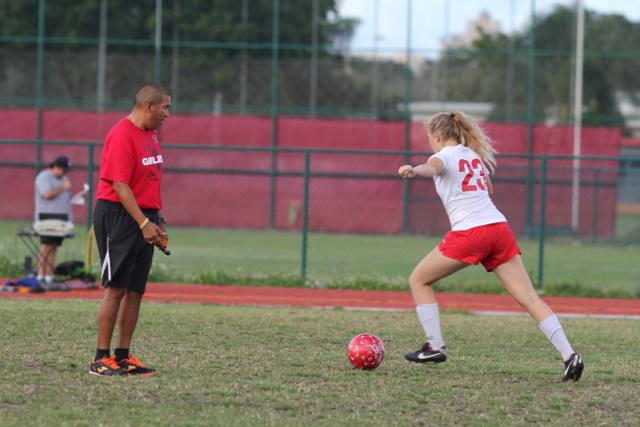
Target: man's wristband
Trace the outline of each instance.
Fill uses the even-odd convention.
[[[145,218],[143,222],[139,224],[139,227],[141,230],[145,228],[148,223],[150,222],[148,218]]]

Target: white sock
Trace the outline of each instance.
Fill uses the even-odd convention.
[[[566,336],[557,316],[553,315],[540,322],[539,327],[551,343],[561,354],[564,361],[568,360],[574,352],[574,351]]]
[[[440,325],[439,311],[437,302],[432,304],[424,304],[416,306],[416,311],[421,324],[426,336],[428,342],[434,350],[438,350],[445,345],[442,335]]]
[[[53,276],[51,275],[45,275],[44,277],[44,281],[48,284],[52,283],[53,280]]]

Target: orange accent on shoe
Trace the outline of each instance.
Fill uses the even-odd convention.
[[[141,375],[145,376],[152,375],[155,370],[150,368],[145,367],[139,359],[133,357],[129,357],[120,361],[122,368],[128,371],[130,375]]]
[[[117,362],[115,356],[109,357],[104,357],[100,359],[92,361],[90,364],[89,373],[96,375],[106,376],[123,375],[126,373],[122,368]]]
[[[115,356],[109,356],[111,357],[106,357],[95,361],[92,363],[103,363],[108,366],[112,369],[120,369],[119,365],[116,361]]]
[[[127,362],[134,365],[138,367],[144,368],[144,366],[140,361],[138,358],[136,358],[130,357],[132,358],[127,358],[122,360],[123,362]]]

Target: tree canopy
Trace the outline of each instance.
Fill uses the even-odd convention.
[[[572,113],[575,55],[575,9],[565,6],[557,6],[546,15],[538,17],[533,28],[535,36],[535,64],[529,69],[529,49],[531,25],[510,37],[505,34],[484,34],[468,49],[459,49],[448,52],[450,71],[448,82],[448,95],[455,100],[467,100],[490,101],[494,103],[493,117],[503,119],[508,116],[517,120],[527,116],[527,96],[532,95],[534,100],[535,116],[537,120],[547,119],[568,122],[572,120]],[[622,15],[612,14],[602,14],[586,10],[585,15],[585,50],[583,74],[583,122],[588,123],[618,125],[623,122],[616,97],[623,94],[635,100],[640,92],[640,62],[637,48],[640,44],[640,24],[632,22]],[[532,68],[535,72],[534,93],[530,94],[527,88],[528,74]]]
[[[162,5],[162,46],[160,58],[156,57],[154,47],[156,21],[155,1],[108,0],[107,60],[106,81],[108,98],[113,101],[129,100],[131,91],[139,81],[154,79],[157,63],[162,72],[160,82],[172,88],[178,101],[192,110],[208,110],[215,104],[225,109],[268,113],[272,100],[272,64],[273,0],[163,0]],[[514,34],[483,33],[469,47],[444,50],[438,59],[425,60],[422,71],[413,76],[411,100],[489,102],[494,106],[491,117],[496,120],[525,121],[532,101],[535,121],[572,122],[576,10],[560,4]],[[331,115],[355,114],[397,118],[403,113],[398,107],[405,95],[405,64],[398,60],[349,55],[349,42],[359,21],[339,16],[338,0],[279,0],[278,102],[285,114],[303,110],[313,103]],[[583,123],[620,125],[623,120],[619,110],[620,98],[640,102],[640,25],[621,15],[585,11],[584,109]],[[44,97],[85,104],[95,95],[101,1],[97,0],[46,0]],[[39,0],[0,0],[0,35],[4,38],[0,60],[0,90],[9,99],[27,99],[35,92],[35,55]],[[531,33],[535,34],[534,62],[530,62]],[[529,87],[529,74],[534,70],[533,91]],[[313,7],[315,3],[317,28],[314,33]]]
[[[239,76],[243,76],[248,103],[255,105],[269,104],[270,89],[274,0],[163,0],[162,17],[161,83],[172,86],[180,76],[180,92],[184,101],[210,104],[219,96],[225,104],[233,104],[240,96]],[[295,0],[279,0],[278,52],[282,84],[279,92],[283,103],[305,106],[308,102],[310,44],[315,43],[314,55],[330,63],[341,60],[341,51],[335,48],[349,40],[357,24],[357,20],[340,17],[336,0],[316,0],[302,3]],[[70,95],[77,98],[92,96],[95,91],[96,57],[100,25],[100,0],[50,0],[45,2],[45,95],[54,98]],[[110,97],[128,100],[130,88],[126,81],[148,80],[154,77],[156,14],[155,1],[133,2],[126,0],[107,0],[107,84]],[[38,0],[0,0],[0,34],[5,37],[15,37],[15,41],[0,46],[12,53],[15,59],[22,55],[32,55],[36,48],[34,41],[38,28]],[[20,77],[21,83],[35,80],[29,71],[22,70],[29,61],[26,57],[23,63],[3,64],[4,72]],[[340,80],[339,66],[330,71]],[[296,75],[302,81],[297,83],[292,79]],[[12,84],[16,88],[24,84]]]

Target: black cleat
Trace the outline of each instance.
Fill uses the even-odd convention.
[[[405,354],[405,358],[409,361],[419,363],[431,362],[434,363],[440,363],[446,361],[448,354],[445,346],[437,350],[433,350],[427,341],[422,348],[414,352],[410,352]]]
[[[564,372],[563,381],[567,381],[571,380],[575,382],[580,379],[584,368],[584,364],[583,359],[581,355],[577,353],[573,353],[569,359],[564,364],[565,367]]]
[[[94,375],[101,376],[114,376],[127,375],[127,372],[123,369],[120,366],[115,360],[115,356],[110,356],[91,362],[89,369],[89,373]]]
[[[129,357],[117,362],[122,369],[129,375],[142,375],[147,376],[152,375],[155,371],[155,369],[144,366],[139,359],[133,358],[130,354]]]

